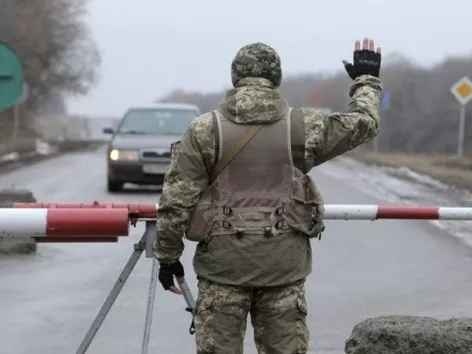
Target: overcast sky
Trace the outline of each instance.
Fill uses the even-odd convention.
[[[70,112],[94,115],[120,115],[130,106],[148,103],[176,88],[208,92],[230,87],[230,64],[238,48],[250,42],[263,41],[279,50],[285,75],[319,71],[333,72],[340,69],[342,59],[352,57],[353,40],[367,36],[375,38],[384,49],[384,53],[400,52],[423,65],[431,65],[450,55],[472,53],[472,0],[431,1],[423,0],[308,0],[298,1],[234,0],[230,1],[204,0],[173,1],[155,0],[91,0],[89,8],[88,22],[102,55],[101,81],[87,97],[69,99]]]

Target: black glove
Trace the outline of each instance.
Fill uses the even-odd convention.
[[[172,290],[171,288],[176,289],[174,282],[174,277],[184,277],[184,270],[183,266],[180,261],[177,261],[172,263],[164,263],[160,264],[159,276],[159,280],[165,290]]]
[[[375,52],[375,45],[374,40],[364,39],[362,50],[360,46],[360,41],[357,41],[355,47],[353,64],[346,61],[343,61],[346,70],[348,74],[353,80],[362,75],[371,75],[379,78],[380,73],[381,63],[381,51],[379,47]]]

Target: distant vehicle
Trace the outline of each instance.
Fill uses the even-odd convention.
[[[170,164],[171,152],[171,145],[180,139],[192,121],[200,113],[195,105],[162,103],[146,107],[138,107],[129,109],[122,119],[115,132],[112,128],[106,128],[102,131],[113,136],[108,146],[107,157],[108,162],[107,185],[109,192],[115,192],[121,190],[126,182],[141,184],[163,185],[164,176]]]

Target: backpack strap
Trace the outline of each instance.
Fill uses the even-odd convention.
[[[303,112],[299,109],[292,109],[290,116],[291,142],[291,150],[293,162],[295,167],[304,173],[307,173],[309,170],[305,158],[305,125]]]
[[[246,127],[246,131],[237,142],[236,144],[226,151],[222,147],[222,138],[220,130],[220,126],[221,122],[218,120],[220,119],[218,111],[213,112],[214,121],[214,125],[216,122],[216,134],[219,138],[216,138],[216,143],[218,147],[215,155],[219,157],[213,169],[211,177],[211,181],[215,181],[216,179],[229,165],[245,148],[249,143],[257,134],[261,130],[263,126],[261,125],[251,125]]]
[[[214,139],[214,144],[215,151],[214,160],[212,166],[212,168],[208,171],[210,171],[209,176],[214,175],[214,169],[215,169],[218,162],[221,158],[221,149],[222,151],[220,138],[221,134],[221,129],[219,117],[217,115],[216,111],[213,111],[212,114],[213,131]]]

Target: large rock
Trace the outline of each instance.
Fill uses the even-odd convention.
[[[355,326],[351,336],[347,341],[345,349],[346,354],[472,354],[472,319],[455,319],[443,321],[439,321],[432,318],[401,316],[389,316],[369,319]]]
[[[31,253],[36,251],[36,242],[31,238],[19,239],[15,239],[0,237],[0,254],[27,253]],[[32,193],[27,190],[22,190],[12,189],[10,190],[0,190],[0,208],[8,208],[12,207],[15,202],[34,202],[36,201]]]

